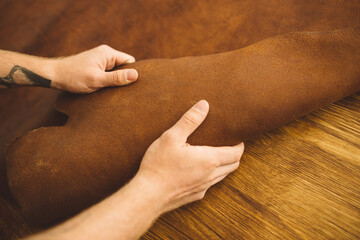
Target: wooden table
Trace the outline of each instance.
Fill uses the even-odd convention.
[[[162,216],[142,238],[147,239],[291,239],[355,239],[360,237],[360,94],[359,93],[321,109],[283,127],[248,141],[239,169],[223,181],[209,190],[205,198]],[[172,1],[146,3],[139,1],[124,1],[121,5],[110,1],[60,1],[50,4],[44,0],[38,0],[30,2],[9,0],[0,2],[0,48],[44,56],[56,56],[72,54],[105,43],[134,55],[139,59],[157,57],[178,57],[184,55],[198,55],[230,50],[242,47],[267,37],[295,30],[315,30],[324,28],[324,21],[334,21],[329,25],[332,29],[360,23],[359,4],[355,1],[348,1],[341,6],[341,1],[285,1],[215,1],[211,3],[186,1],[176,4]],[[58,92],[46,89],[21,88],[17,89],[0,89],[0,239],[13,239],[26,236],[36,231],[26,223],[8,191],[3,158],[7,144],[15,137],[40,126],[58,124],[64,121],[64,117],[52,109]],[[164,21],[157,19],[158,15],[174,9],[182,10],[166,17],[171,19]],[[222,16],[232,20],[238,18],[236,27],[223,21]],[[257,26],[256,31],[246,23],[249,19]],[[227,38],[216,34],[219,30],[231,37]],[[303,20],[312,14],[316,17],[310,21]],[[337,20],[337,12],[347,12],[343,15]],[[187,33],[195,31],[199,34],[194,36]],[[207,42],[209,31],[213,39]],[[173,43],[183,35],[183,41]],[[219,25],[210,25],[216,20]],[[173,28],[169,21],[179,28]],[[127,23],[133,28],[125,28]],[[207,24],[214,27],[208,30]]]

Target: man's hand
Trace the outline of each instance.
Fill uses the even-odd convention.
[[[187,139],[204,120],[209,110],[209,104],[204,100],[202,100],[184,114],[182,118],[171,128],[167,131],[149,147],[142,161],[137,177],[143,177],[148,181],[153,183],[154,188],[163,194],[165,198],[165,202],[164,211],[168,211],[190,202],[203,198],[208,188],[225,178],[230,173],[238,168],[240,159],[244,150],[244,143],[231,147],[192,146],[186,143]]]
[[[8,51],[0,50],[0,84],[9,87],[20,85],[28,85],[46,87],[51,87],[75,93],[91,93],[103,87],[112,86],[120,86],[129,84],[138,79],[138,72],[134,69],[127,69],[108,72],[113,68],[122,64],[131,63],[135,61],[134,57],[114,49],[106,45],[102,45],[93,49],[72,56],[59,58],[44,58],[22,54]]]
[[[106,45],[102,45],[93,49],[80,53],[76,55],[58,59],[55,60],[55,76],[52,82],[51,86],[62,90],[79,93],[88,93],[93,92],[101,88],[109,86],[118,86],[127,85],[138,79],[138,72],[134,69],[130,69],[107,72],[115,67],[123,64],[135,62],[135,58],[125,53],[116,50]]]
[[[202,198],[209,187],[220,181],[237,168],[245,146],[242,143],[232,147],[191,146],[186,143],[187,137],[204,121],[210,106],[203,99],[187,112],[183,116],[174,126],[167,131],[149,147],[143,159],[139,170],[135,177],[126,185],[111,196],[101,202],[64,223],[43,233],[33,236],[33,239],[138,239],[162,213],[178,207],[185,204]]]

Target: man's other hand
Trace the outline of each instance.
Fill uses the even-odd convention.
[[[76,55],[62,58],[54,59],[53,63],[55,75],[52,79],[51,87],[54,87],[58,89],[76,93],[90,93],[104,87],[113,86],[120,86],[127,85],[137,80],[138,74],[135,69],[127,69],[112,71],[108,71],[119,65],[135,62],[135,58],[132,56],[114,49],[106,45],[102,45],[90,50],[82,52]]]
[[[208,146],[192,146],[186,142],[188,138],[204,120],[208,113],[209,109],[209,105],[205,100],[201,100],[183,115],[181,119],[171,128],[165,132],[149,147],[144,156],[138,173],[136,177],[141,178],[145,181],[152,184],[154,191],[161,196],[164,201],[163,213],[186,204],[203,198],[207,190],[213,185],[224,179],[230,173],[237,169],[244,150],[244,143],[233,146],[214,147]]]

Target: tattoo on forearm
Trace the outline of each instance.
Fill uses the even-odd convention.
[[[39,75],[21,66],[17,65],[15,65],[7,76],[3,77],[0,77],[0,85],[4,85],[8,87],[12,87],[14,85],[32,85],[46,87],[50,87],[51,85],[51,80],[50,80]]]

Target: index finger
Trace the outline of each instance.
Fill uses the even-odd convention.
[[[128,54],[114,49],[110,47],[110,49],[108,57],[116,59],[115,60],[115,66],[118,66],[127,63],[131,63],[135,62],[135,58],[132,56]]]

